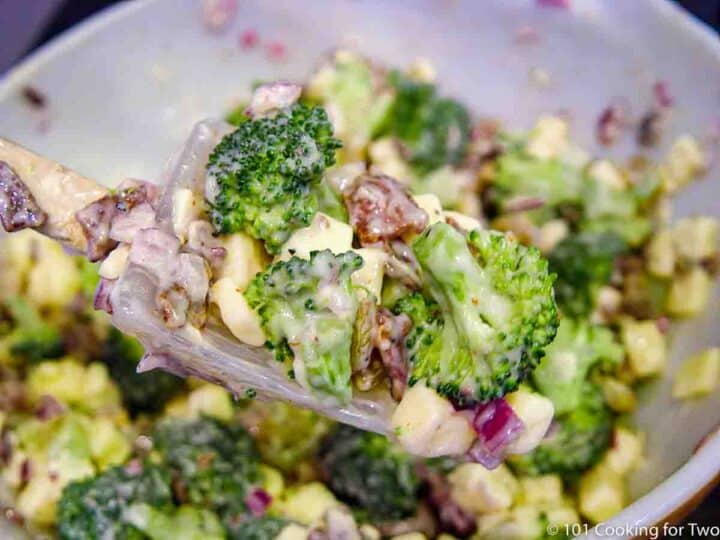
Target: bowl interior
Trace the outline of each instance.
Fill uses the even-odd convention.
[[[391,3],[378,0],[242,1],[235,22],[222,34],[212,34],[203,27],[198,0],[153,0],[119,5],[88,21],[32,56],[0,81],[1,133],[112,186],[125,176],[158,179],[164,163],[189,132],[194,123],[206,117],[220,115],[247,96],[252,81],[306,78],[321,55],[341,44],[400,67],[419,56],[429,59],[437,68],[444,91],[465,100],[477,113],[502,118],[510,127],[527,128],[540,113],[566,111],[573,119],[573,138],[592,151],[596,149],[593,130],[598,113],[615,97],[628,99],[635,113],[641,114],[650,103],[653,82],[666,80],[677,104],[663,151],[674,135],[686,132],[702,136],[715,127],[720,76],[720,44],[715,36],[670,5],[660,1],[610,2],[583,0],[572,10],[541,8],[529,0],[400,0]],[[678,404],[669,397],[670,378],[644,388],[642,405],[634,420],[647,433],[648,461],[630,482],[633,497],[644,495],[686,462],[700,439],[720,422],[720,395],[690,403]],[[685,356],[720,342],[717,295],[705,317],[673,328],[671,373]],[[710,181],[699,182],[680,196],[675,206],[676,215],[702,213],[720,216],[719,188]],[[667,500],[665,509],[636,504],[618,517],[618,522],[650,522],[677,503]],[[32,110],[20,96],[24,85],[32,85],[47,95],[49,105],[45,111]],[[238,43],[242,31],[257,31],[261,44],[246,50]],[[620,158],[632,153],[631,142],[600,153]],[[685,482],[698,488],[709,471],[686,473]],[[537,33],[537,44],[520,44],[517,36],[528,28]],[[704,467],[720,468],[720,457],[706,457]],[[538,72],[545,76],[547,84],[538,85]]]

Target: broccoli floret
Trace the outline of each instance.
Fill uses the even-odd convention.
[[[433,225],[414,241],[412,248],[423,271],[423,279],[426,285],[426,306],[415,297],[411,308],[401,307],[415,322],[406,344],[410,354],[411,369],[410,384],[424,379],[439,392],[460,405],[490,401],[516,389],[537,365],[543,354],[543,349],[554,337],[558,322],[552,287],[554,276],[548,273],[547,263],[535,248],[524,247],[499,232],[474,230],[465,236],[449,225],[441,222]]]
[[[258,313],[270,347],[280,362],[295,358],[292,363],[295,377],[301,384],[327,399],[344,402],[351,398],[351,345],[354,323],[358,308],[358,302],[350,281],[350,274],[362,266],[363,259],[351,251],[336,256],[329,250],[311,252],[309,261],[292,256],[290,260],[276,262],[253,279],[245,294],[248,304]]]
[[[125,520],[141,531],[151,540],[226,540],[225,530],[215,514],[207,510],[188,506],[182,506],[176,510],[164,511],[145,503],[133,504],[124,514]]]
[[[422,176],[445,165],[458,165],[465,156],[470,136],[470,117],[466,108],[455,100],[437,97],[436,87],[432,84],[415,81],[394,70],[389,76],[389,81],[396,93],[385,119],[376,132],[378,136],[389,135],[397,137],[407,149],[410,163],[418,174]]]
[[[125,513],[130,506],[135,504],[146,503],[157,509],[170,509],[172,505],[172,497],[169,474],[161,467],[146,463],[140,470],[134,470],[129,466],[120,466],[109,469],[96,477],[72,483],[65,487],[58,505],[58,532],[61,540],[81,540],[105,538],[114,538],[118,540],[146,540],[146,535],[126,520]]]
[[[346,160],[362,159],[364,150],[373,132],[387,112],[392,96],[390,90],[382,87],[383,83],[377,75],[373,73],[374,67],[367,59],[348,51],[337,51],[332,61],[320,67],[307,85],[306,96],[312,100],[318,100],[333,111],[333,122],[336,128],[338,137],[343,141],[343,152]]]
[[[586,232],[570,236],[558,244],[548,256],[550,269],[557,274],[555,293],[558,304],[566,316],[580,317],[588,315],[592,309],[598,289],[609,282],[614,266],[615,258],[627,251],[627,245],[622,238],[611,232],[592,233]]]
[[[602,390],[593,383],[585,382],[581,392],[581,399],[577,406],[567,414],[556,416],[548,434],[536,449],[528,454],[512,456],[509,460],[510,465],[519,473],[529,475],[558,474],[568,481],[572,481],[582,472],[598,462],[602,455],[609,447],[611,443],[614,415],[604,401]]]
[[[280,533],[290,522],[281,518],[269,516],[264,516],[260,517],[247,519],[242,522],[235,528],[228,533],[229,540],[273,540],[278,537]]]
[[[35,362],[40,360],[61,357],[64,353],[64,347],[63,340],[58,330],[46,322],[36,308],[25,300],[19,297],[14,297],[6,300],[5,306],[12,320],[13,329],[0,339],[0,356],[16,357],[26,361]]]
[[[173,475],[175,491],[181,502],[208,508],[217,513],[226,526],[238,522],[246,511],[245,498],[252,485],[259,481],[259,457],[252,439],[245,429],[238,425],[225,423],[209,417],[203,417],[196,420],[168,419],[158,423],[153,436],[154,446]]]
[[[341,425],[325,441],[319,455],[321,469],[326,477],[328,486],[338,498],[365,513],[370,520],[385,520],[402,519],[412,514],[417,509],[419,482],[411,457],[403,452],[384,436],[362,431],[346,425]]]
[[[135,339],[125,335],[115,329],[111,329],[103,348],[101,360],[106,364],[113,380],[119,387],[124,405],[133,416],[142,413],[155,413],[161,410],[167,402],[187,388],[184,380],[168,373],[157,370],[141,374],[136,373],[137,365],[144,352],[142,345]]]
[[[263,461],[285,472],[292,472],[300,462],[311,457],[317,450],[323,437],[327,434],[332,424],[329,420],[308,409],[303,409],[284,402],[255,402],[247,412],[250,416],[258,418],[254,433]]]
[[[635,188],[621,189],[611,187],[604,182],[588,179],[583,190],[583,220],[580,225],[581,231],[597,234],[603,233],[614,234],[631,246],[636,246],[642,243],[651,231],[651,224],[649,219],[641,213],[640,205],[645,195],[637,192]],[[642,184],[636,189],[643,189]]]
[[[515,145],[497,159],[497,165],[493,183],[498,201],[502,210],[502,203],[518,196],[542,198],[547,206],[555,206],[565,203],[579,203],[581,199],[581,194],[584,178],[581,170],[556,158],[548,159],[541,159],[527,154],[522,146]]]
[[[581,394],[583,386],[589,372],[596,364],[619,365],[625,355],[622,346],[617,343],[611,330],[600,326],[593,326],[582,320],[573,320],[569,318],[562,318],[555,340],[545,349],[546,355],[533,374],[533,380],[539,391],[550,398],[554,405],[556,414],[566,413],[577,407],[582,398]]]
[[[241,124],[236,131],[224,137],[211,154],[207,167],[207,184],[206,193],[212,221],[217,232],[222,233],[244,232],[265,242],[268,252],[275,254],[294,230],[308,225],[319,204],[314,189],[322,180],[324,170],[335,163],[335,152],[341,145],[332,135],[332,127],[323,108],[296,104],[274,116],[249,120]]]

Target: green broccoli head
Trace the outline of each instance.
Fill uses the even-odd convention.
[[[247,411],[249,415],[258,419],[254,433],[263,461],[287,473],[292,472],[302,461],[310,458],[317,450],[323,437],[327,434],[332,424],[329,420],[308,409],[303,409],[284,402],[258,402],[253,403]]]
[[[124,405],[132,415],[144,413],[155,413],[160,411],[168,401],[186,389],[186,384],[184,380],[168,373],[157,370],[141,374],[136,373],[137,365],[144,352],[142,345],[135,339],[125,335],[115,329],[111,329],[103,347],[101,359],[107,366],[113,380],[119,387]]]
[[[150,540],[226,540],[225,531],[217,516],[213,512],[203,509],[190,506],[182,506],[177,509],[163,510],[146,503],[137,503],[128,508],[124,515],[126,520],[144,534]]]
[[[554,276],[548,272],[547,263],[535,248],[525,247],[502,234],[492,231],[475,230],[465,235],[445,223],[435,223],[413,242],[413,251],[423,271],[423,279],[427,286],[425,307],[416,296],[410,310],[401,305],[400,311],[406,311],[416,325],[408,337],[411,366],[410,385],[422,379],[458,404],[468,404],[490,401],[516,389],[537,365],[543,354],[543,349],[554,337],[559,322],[552,287]]]
[[[386,114],[392,98],[389,88],[384,88],[384,81],[378,76],[377,69],[370,61],[357,54],[347,51],[338,51],[331,61],[322,66],[313,76],[305,89],[306,95],[309,99],[321,102],[333,111],[333,118],[338,137],[342,140],[344,157],[349,161],[362,158],[370,137]]]
[[[556,414],[564,414],[576,408],[581,401],[584,384],[590,370],[597,364],[612,365],[619,365],[623,359],[624,353],[622,346],[617,343],[611,329],[599,326],[593,326],[582,320],[573,320],[569,318],[563,318],[560,323],[556,338],[545,350],[546,354],[538,367],[533,374],[533,380],[539,391],[553,401]]]
[[[118,540],[143,540],[147,538],[145,534],[126,519],[126,511],[134,504],[148,504],[155,508],[169,510],[172,506],[172,497],[169,474],[161,467],[151,464],[135,467],[131,465],[111,468],[92,478],[72,483],[65,487],[59,502],[57,511],[58,523],[58,532],[60,540],[86,540],[90,538],[114,538]]]
[[[266,248],[270,253],[276,253],[294,230],[308,225],[319,205],[314,189],[321,182],[325,169],[335,163],[335,152],[341,145],[333,136],[332,127],[323,108],[296,104],[272,117],[252,119],[241,124],[236,131],[224,137],[211,154],[208,161],[206,195],[210,210],[210,217],[218,233],[244,232],[265,242]]]
[[[245,294],[248,303],[258,313],[270,347],[279,361],[293,360],[294,377],[320,397],[341,402],[347,402],[351,396],[351,346],[354,323],[358,308],[358,302],[350,280],[351,274],[363,265],[362,257],[352,252],[335,255],[329,250],[311,252],[309,261],[292,256],[290,260],[276,262],[254,278]]]
[[[0,338],[0,356],[6,355],[28,361],[33,362],[62,356],[65,351],[63,340],[61,335],[57,328],[46,322],[36,308],[24,299],[19,297],[14,297],[5,300],[5,307],[12,321],[12,329],[5,335]]]
[[[228,531],[228,540],[273,540],[277,538],[282,530],[290,523],[286,520],[281,518],[268,516],[250,518],[243,521],[236,527]]]
[[[171,419],[162,421],[156,426],[153,436],[154,446],[173,475],[175,494],[181,502],[214,510],[226,524],[235,523],[246,513],[245,498],[253,484],[259,481],[259,457],[253,441],[245,429],[236,424],[230,424],[208,417],[195,420]]]
[[[602,232],[598,233],[584,232],[569,237],[558,244],[549,255],[550,269],[557,274],[555,292],[558,303],[563,313],[568,316],[579,317],[588,315],[594,307],[595,299],[598,289],[609,282],[614,268],[615,258],[627,251],[627,245],[620,236],[611,232]]]
[[[388,78],[395,91],[395,97],[383,122],[377,130],[377,135],[389,135],[397,137],[407,149],[410,163],[418,174],[422,176],[445,165],[458,165],[465,156],[470,136],[470,116],[465,107],[456,101],[438,97],[435,86],[428,83],[416,82],[397,71],[393,71]]]
[[[334,492],[337,497],[367,515],[370,520],[392,520],[405,518],[414,513],[417,507],[420,482],[415,472],[414,464],[411,457],[403,452],[384,436],[364,431],[342,424],[326,440],[319,454],[320,466],[327,480],[328,487]]]
[[[593,383],[585,382],[581,394],[581,399],[576,408],[563,415],[556,416],[549,435],[529,454],[512,456],[509,460],[510,465],[519,473],[528,475],[557,474],[569,481],[574,480],[578,475],[598,462],[601,457],[611,444],[614,415],[605,402],[601,389]]]
[[[581,170],[556,158],[548,159],[540,159],[526,153],[523,145],[513,145],[498,158],[496,172],[493,183],[496,193],[496,197],[501,209],[504,203],[516,197],[536,197],[542,199],[547,206],[556,206],[560,204],[580,203],[584,181],[584,177]]]

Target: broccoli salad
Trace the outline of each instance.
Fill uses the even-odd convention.
[[[169,189],[132,178],[75,214],[90,261],[67,254],[60,246],[28,229],[3,238],[0,253],[0,501],[5,517],[34,533],[74,539],[403,539],[457,538],[535,540],[571,537],[569,525],[605,521],[630,503],[624,482],[643,462],[643,435],[631,423],[638,385],[651,384],[665,373],[671,321],[696,317],[706,308],[718,269],[718,221],[704,215],[671,220],[671,196],[703,174],[709,161],[703,145],[689,134],[678,137],[659,160],[650,161],[642,132],[637,153],[625,163],[590,155],[571,141],[567,118],[543,115],[529,132],[511,132],[494,120],[475,117],[462,103],[441,94],[431,65],[419,60],[401,72],[349,51],[339,50],[323,60],[304,85],[285,82],[258,84],[249,100],[220,121],[203,121],[171,165]],[[289,403],[259,399],[253,388],[236,395],[210,382],[147,369],[174,364],[111,326],[122,307],[126,276],[139,269],[155,285],[147,295],[154,315],[166,328],[200,340],[205,328],[217,329],[230,339],[267,352],[282,379],[301,387],[327,408],[338,408],[359,397],[391,405],[387,437],[340,424]],[[717,390],[720,348],[690,357],[674,375],[673,398],[694,400]],[[5,228],[42,228],[47,218],[28,188],[0,209]],[[0,185],[23,185],[18,172],[0,161]]]

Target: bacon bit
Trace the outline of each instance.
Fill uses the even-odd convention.
[[[673,106],[675,102],[675,98],[671,94],[669,90],[669,84],[665,81],[657,81],[653,86],[653,94],[655,101],[656,105],[661,108],[668,108]]]
[[[616,99],[602,111],[598,119],[596,127],[596,136],[599,142],[606,146],[610,146],[616,142],[628,126],[630,122],[630,108],[629,104],[626,100]]]
[[[380,355],[383,365],[391,383],[391,395],[397,402],[401,399],[406,387],[409,369],[407,358],[405,357],[403,343],[412,325],[408,316],[404,314],[396,316],[384,308],[378,308],[377,313],[377,328],[375,336],[375,345]]]
[[[642,118],[638,127],[637,136],[637,141],[639,145],[646,147],[654,147],[659,143],[665,128],[666,122],[668,116],[666,108],[655,108],[650,111]]]
[[[202,0],[202,19],[205,26],[209,31],[216,33],[220,33],[226,29],[231,24],[237,13],[238,8],[238,4],[237,0]]]
[[[531,210],[543,207],[546,203],[545,199],[541,197],[517,196],[510,199],[503,204],[503,211],[510,213],[519,212]]]
[[[241,33],[239,38],[239,42],[240,46],[244,49],[250,49],[255,47],[259,44],[260,40],[259,34],[256,30],[252,29],[248,29]]]
[[[43,225],[47,219],[47,214],[41,209],[27,186],[12,167],[4,161],[0,161],[0,223],[7,232],[13,232],[27,228],[37,228]]]
[[[666,334],[669,330],[670,326],[670,321],[668,317],[663,316],[663,317],[658,318],[656,321],[656,325],[658,329],[662,334]]]
[[[66,408],[56,399],[50,395],[42,395],[35,412],[36,417],[42,421],[47,421],[62,415]]]
[[[87,241],[87,257],[92,263],[101,260],[118,245],[118,242],[110,238],[109,234],[112,222],[117,212],[115,196],[111,195],[106,196],[90,204],[77,212],[75,216],[82,229]]]
[[[111,280],[104,278],[100,278],[100,280],[96,290],[93,305],[95,310],[104,311],[112,316],[113,313],[113,308],[111,298],[111,294],[117,280]]]
[[[467,513],[453,500],[449,483],[446,477],[424,464],[419,464],[417,467],[418,476],[426,482],[428,486],[428,499],[437,512],[442,528],[462,537],[468,537],[476,530],[476,522],[473,516]]]
[[[5,520],[19,527],[24,527],[25,521],[21,514],[13,508],[9,507],[3,509],[3,516]]]
[[[0,463],[8,464],[12,458],[13,450],[12,440],[9,431],[3,431],[0,437]]]
[[[287,50],[286,46],[282,41],[275,40],[268,43],[266,48],[268,57],[274,61],[282,61],[286,60],[287,54]]]
[[[49,471],[48,474],[48,478],[49,478],[51,482],[55,482],[59,480],[60,477],[58,472],[56,471]]]
[[[571,5],[571,0],[536,0],[538,5],[542,7],[546,7],[566,9],[570,9]]]
[[[418,206],[410,196],[404,186],[391,177],[383,175],[364,175],[358,179],[353,189],[344,193],[345,203],[350,215],[350,223],[357,234],[361,244],[366,247],[389,242],[411,232],[421,233],[425,228],[429,219],[427,213]]]
[[[27,483],[31,480],[33,471],[32,462],[27,458],[22,461],[20,468],[20,479],[22,483]]]
[[[215,458],[215,454],[212,452],[205,452],[198,456],[196,461],[199,469],[202,470],[209,468],[212,464]]]
[[[29,106],[35,109],[44,109],[47,105],[48,101],[46,95],[42,91],[37,88],[33,86],[27,85],[22,88],[21,92],[24,99]]]
[[[526,25],[519,28],[516,34],[515,42],[520,45],[532,45],[536,44],[540,41],[538,32],[533,27]]]

